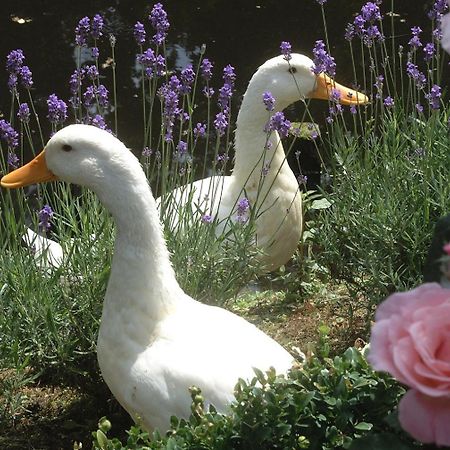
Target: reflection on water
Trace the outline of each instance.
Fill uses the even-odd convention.
[[[64,99],[69,99],[68,79],[75,67],[74,28],[81,17],[101,13],[106,19],[107,31],[117,36],[116,56],[118,67],[119,117],[119,136],[131,147],[138,148],[142,147],[141,112],[135,56],[138,50],[132,35],[132,27],[137,20],[144,21],[153,4],[147,0],[100,0],[95,2],[84,0],[35,1],[31,0],[3,0],[3,12],[0,18],[0,60],[3,67],[7,53],[12,49],[22,48],[33,72],[35,84],[34,93],[35,99],[44,117],[47,96],[54,92]],[[311,55],[315,40],[324,38],[321,10],[315,0],[270,0],[250,1],[228,0],[170,0],[164,2],[171,25],[168,41],[168,48],[172,67],[182,68],[197,59],[201,44],[207,44],[206,56],[215,62],[216,77],[215,81],[218,86],[222,66],[233,64],[238,76],[236,84],[238,99],[242,95],[249,79],[257,67],[267,59],[279,53],[279,45],[282,40],[291,41],[294,51]],[[345,27],[365,2],[353,0],[329,0],[325,7],[332,53],[337,63],[337,78],[344,84],[352,84],[352,71],[347,43],[343,37]],[[425,35],[429,35],[431,26],[426,14],[431,2],[396,1],[394,19],[397,40],[407,42],[411,26],[420,25]],[[8,119],[10,102],[5,70],[0,71],[0,110]],[[326,103],[313,105],[315,119],[323,118]],[[107,42],[100,48],[103,61],[110,55]],[[391,1],[384,1],[383,12],[390,11]],[[86,50],[82,56],[83,62],[91,59],[90,52]],[[111,86],[111,79],[105,82]]]

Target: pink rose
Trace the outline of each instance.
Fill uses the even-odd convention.
[[[376,321],[372,328],[370,348],[368,359],[374,369],[388,372],[402,383],[412,388],[399,403],[399,417],[402,427],[415,438],[424,442],[434,442],[439,445],[450,445],[450,426],[447,420],[450,416],[450,289],[445,289],[435,283],[426,283],[408,292],[393,294],[380,304],[376,313]]]

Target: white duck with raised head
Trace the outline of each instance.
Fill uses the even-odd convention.
[[[261,271],[272,271],[286,263],[294,253],[301,237],[303,224],[302,197],[296,177],[287,163],[284,149],[278,132],[274,131],[269,134],[264,131],[271,115],[284,109],[292,103],[309,98],[331,99],[332,89],[340,93],[340,103],[344,105],[363,104],[369,102],[366,96],[336,83],[324,74],[315,75],[313,71],[313,61],[305,55],[293,54],[289,63],[282,55],[268,60],[258,69],[251,79],[244,95],[237,119],[235,137],[235,162],[232,174],[228,176],[215,176],[203,179],[177,189],[167,196],[167,215],[178,214],[181,205],[190,201],[192,206],[188,209],[215,217],[219,223],[218,233],[222,233],[229,225],[229,218],[235,216],[238,201],[244,197],[248,199],[250,206],[254,211],[256,233],[255,242],[263,251],[261,262]],[[270,92],[275,99],[275,109],[270,113],[262,101],[264,92]],[[170,222],[177,226],[177,219],[171,218]]]
[[[148,428],[167,429],[172,415],[188,418],[191,401],[188,388],[193,385],[198,386],[202,391],[206,404],[214,404],[219,411],[226,412],[234,396],[234,387],[239,378],[252,379],[254,367],[264,370],[274,367],[278,373],[286,373],[292,365],[293,357],[275,341],[245,320],[223,309],[202,304],[185,294],[177,282],[163,235],[156,204],[144,172],[135,156],[112,134],[89,125],[71,125],[57,132],[49,141],[44,150],[31,162],[2,178],[1,185],[6,188],[17,188],[30,184],[58,179],[85,186],[95,192],[105,207],[113,216],[116,226],[116,237],[111,271],[103,307],[97,347],[98,360],[103,377],[114,395],[131,416]]]

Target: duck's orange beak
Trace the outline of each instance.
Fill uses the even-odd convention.
[[[4,176],[0,181],[1,186],[7,188],[16,188],[23,187],[41,182],[46,182],[59,179],[47,168],[45,158],[45,149],[40,153],[35,158],[25,165]]]
[[[333,90],[340,93],[339,102],[343,105],[363,105],[369,103],[369,100],[367,96],[354,90],[341,85],[325,74],[323,73],[316,76],[316,85],[313,91],[307,97],[312,98],[330,100],[332,99],[332,94]]]

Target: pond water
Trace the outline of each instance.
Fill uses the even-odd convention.
[[[37,2],[33,0],[3,0],[0,21],[0,62],[3,66],[6,56],[11,49],[22,48],[32,70],[35,84],[33,96],[44,117],[46,113],[46,99],[52,92],[64,99],[69,98],[68,79],[75,67],[74,28],[80,18],[100,13],[106,17],[107,31],[117,36],[116,57],[118,70],[119,112],[119,137],[135,150],[141,148],[141,101],[133,74],[137,49],[131,30],[137,20],[144,21],[154,3],[147,0],[57,0],[44,0]],[[215,83],[219,86],[221,69],[227,64],[233,65],[237,71],[236,98],[240,99],[252,74],[266,59],[279,54],[280,41],[286,40],[292,43],[293,51],[311,56],[315,40],[324,38],[321,9],[315,0],[262,0],[258,1],[226,0],[166,0],[163,4],[168,13],[171,27],[167,42],[177,67],[181,68],[191,61],[196,61],[200,46],[206,44],[206,56],[215,63],[216,76]],[[353,0],[328,0],[325,10],[332,53],[337,63],[337,81],[350,85],[352,81],[352,71],[347,43],[343,37],[346,24],[350,22],[365,2]],[[385,0],[382,9],[384,13],[389,12],[393,3],[396,41],[408,42],[411,26],[419,25],[429,37],[431,26],[426,14],[432,3],[406,0]],[[10,100],[5,70],[0,70],[0,110],[8,120]],[[326,103],[314,102],[314,118],[320,123],[325,114]],[[384,31],[389,37],[389,30]]]

